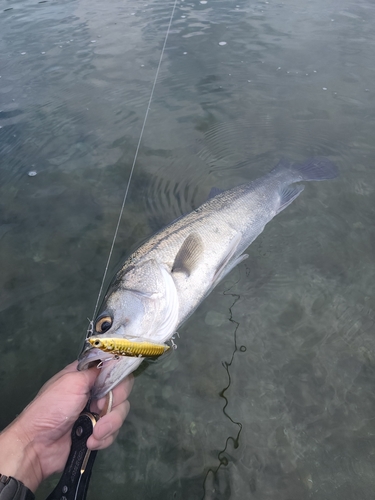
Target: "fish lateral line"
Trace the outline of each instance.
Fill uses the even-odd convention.
[[[166,352],[165,343],[171,346],[165,356],[174,349],[172,341],[168,341],[178,329],[225,276],[248,256],[245,251],[263,231],[267,224],[279,213],[288,207],[302,192],[301,182],[334,179],[338,174],[337,168],[329,159],[316,157],[299,164],[283,160],[274,168],[263,176],[218,194],[197,208],[153,235],[128,257],[109,288],[93,333],[86,341],[79,359],[78,369],[83,370],[98,362],[102,369],[93,387],[93,397],[99,399],[137,368],[146,357],[156,358]],[[100,350],[101,344],[93,345],[95,335],[99,339],[108,337],[123,339],[122,343]],[[152,351],[142,349],[146,346],[142,341],[151,341]],[[137,350],[136,342],[140,342],[142,350]]]
[[[127,339],[112,337],[100,337],[94,336],[87,339],[91,346],[105,352],[111,353],[117,356],[142,357],[147,357],[156,358],[160,356],[170,349],[170,346],[166,344],[160,344],[147,341],[132,341]]]

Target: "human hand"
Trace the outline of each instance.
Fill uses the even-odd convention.
[[[36,490],[41,481],[53,473],[61,471],[64,467],[69,453],[71,442],[70,436],[73,424],[85,406],[99,371],[95,368],[77,372],[77,362],[74,362],[50,379],[41,389],[36,397],[10,425],[0,435],[0,474],[10,475],[20,480],[32,491]],[[88,449],[102,449],[108,447],[114,440],[129,410],[129,403],[127,399],[133,386],[134,376],[130,375],[113,390],[113,407],[111,412],[100,419],[94,427],[93,433],[87,441]],[[92,403],[91,410],[99,413],[105,403],[105,398]]]

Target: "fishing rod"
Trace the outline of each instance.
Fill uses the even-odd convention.
[[[113,402],[113,395],[111,390],[106,397],[106,402],[103,409],[99,415],[90,410],[91,398],[88,401],[84,409],[74,424],[72,429],[71,438],[72,442],[70,452],[64,469],[61,477],[57,485],[46,500],[85,500],[87,493],[93,467],[98,450],[93,451],[88,449],[86,444],[88,439],[93,432],[96,422],[102,417],[111,411]],[[93,322],[98,308],[114,247],[117,237],[137,159],[152,101],[166,46],[172,23],[177,2],[177,0],[174,1],[164,41],[150,94],[137,145],[115,229],[98,295],[94,309],[93,315],[86,333],[86,339],[93,334]]]

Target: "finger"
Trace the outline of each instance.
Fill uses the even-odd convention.
[[[112,406],[113,408],[127,400],[134,384],[134,376],[131,374],[122,381],[112,390],[113,394],[113,401]],[[105,397],[93,402],[98,412],[102,410],[106,402],[106,398]]]
[[[92,435],[87,442],[87,447],[91,450],[99,450],[104,449],[110,446],[115,440],[118,434],[118,431],[103,440],[99,441],[95,440]]]
[[[66,373],[78,371],[77,370],[78,361],[76,360],[74,361],[66,366],[66,367],[62,369],[62,370],[58,373],[62,375]]]
[[[77,361],[71,363],[57,373],[46,382],[42,387],[39,392],[40,393],[44,392],[44,391],[63,376],[67,373],[74,371],[76,371],[77,367]]]
[[[119,405],[110,413],[101,418],[97,423],[94,428],[93,434],[96,439],[101,440],[107,437],[112,433],[120,429],[129,411],[130,405],[127,400]]]
[[[108,438],[112,435],[116,434],[121,427],[129,411],[130,405],[128,401],[125,401],[117,406],[112,412],[106,415],[99,420],[93,429],[93,433],[90,437],[87,443],[88,448],[93,449],[98,449],[99,444],[102,448],[103,443],[106,443]]]
[[[79,372],[77,370],[78,361],[74,361],[68,365],[56,374],[43,385],[39,392],[39,394],[43,393],[50,386],[69,374],[75,374],[78,383],[80,382],[89,386],[89,390],[93,386],[96,379],[100,371],[94,368],[96,367]]]
[[[62,396],[67,397],[74,395],[81,397],[85,400],[89,399],[91,388],[92,388],[99,373],[99,371],[95,367],[82,371],[76,371],[77,362],[74,362],[58,373],[48,381],[40,390],[37,396],[41,396],[51,390],[55,391]]]

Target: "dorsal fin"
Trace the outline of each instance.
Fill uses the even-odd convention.
[[[202,239],[198,233],[191,233],[185,240],[177,254],[172,268],[173,273],[180,272],[185,273],[188,277],[192,271],[196,268],[202,256],[203,256],[204,246]]]

